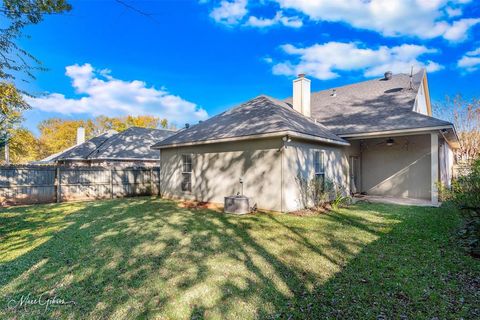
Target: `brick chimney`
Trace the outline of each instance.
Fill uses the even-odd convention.
[[[310,85],[311,81],[309,79],[305,78],[305,74],[299,74],[297,79],[293,80],[293,109],[303,114],[304,116],[309,117],[311,116],[311,108],[310,104],[311,92]]]

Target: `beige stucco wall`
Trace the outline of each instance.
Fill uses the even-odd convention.
[[[449,187],[451,186],[451,181],[453,177],[453,169],[455,161],[454,158],[454,153],[452,149],[444,139],[440,137],[439,160],[439,170],[440,180],[443,185]]]
[[[349,193],[348,156],[349,153],[353,153],[355,148],[337,146],[305,142],[293,140],[292,142],[288,143],[284,153],[284,197],[283,211],[292,211],[304,208],[301,193],[301,189],[298,183],[298,177],[299,173],[303,177],[313,178],[314,174],[314,153],[316,150],[323,151],[325,155],[325,174],[327,178],[335,182],[338,186],[342,186],[345,192]]]
[[[348,194],[350,190],[349,156],[359,156],[361,163],[361,191],[376,195],[430,199],[431,193],[431,185],[430,134],[394,137],[396,144],[388,147],[384,142],[386,138],[355,140],[350,141],[351,145],[345,147],[293,139],[285,144],[280,137],[273,138],[164,149],[161,152],[161,191],[164,196],[173,198],[192,199],[223,204],[225,196],[234,195],[241,191],[240,177],[244,182],[243,193],[251,199],[251,205],[256,203],[258,208],[285,212],[301,209],[304,203],[298,181],[298,174],[307,177],[314,177],[314,150],[324,151],[327,178],[333,181]],[[192,192],[181,192],[182,154],[192,154]]]
[[[160,151],[161,159],[161,191],[164,196],[205,201],[223,204],[225,196],[234,195],[241,191],[240,177],[244,182],[244,189],[243,193],[251,199],[250,205],[257,204],[258,208],[272,210],[281,211],[282,197],[281,187],[282,167],[281,155],[282,139],[278,138],[222,143],[195,146],[164,149]],[[182,154],[188,154],[192,154],[192,193],[181,191]]]
[[[279,211],[294,211],[302,208],[301,196],[297,178],[298,174],[314,177],[313,155],[315,150],[324,150],[326,160],[326,176],[340,185],[348,187],[348,168],[346,148],[323,144],[309,143],[296,140],[285,143],[287,147],[283,147],[284,143],[280,137],[276,138],[215,144],[165,149],[161,151],[161,191],[164,196],[173,198],[192,199],[217,203],[223,203],[224,197],[241,191],[240,176],[244,182],[244,194],[251,199],[251,205],[256,203],[258,208]],[[192,154],[193,169],[192,180],[192,192],[181,192],[181,187],[182,154]]]
[[[362,169],[362,191],[372,195],[382,195],[407,198],[431,199],[431,163],[430,134],[424,134],[422,135],[415,135],[398,137],[394,137],[396,143],[392,146],[388,146],[384,143],[386,138],[364,140],[362,143],[361,153]]]

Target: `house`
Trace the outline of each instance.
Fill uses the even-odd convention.
[[[151,145],[174,134],[174,131],[165,129],[152,129],[137,127],[131,127],[119,133],[113,130],[108,131],[97,136],[85,142],[85,135],[84,128],[79,128],[77,132],[77,144],[61,152],[48,157],[38,162],[44,164],[49,163],[70,166],[159,166],[158,153],[150,148]]]
[[[433,117],[426,70],[411,75],[386,73],[384,78],[366,81],[323,91],[311,93],[309,80],[303,74],[293,81],[293,97],[281,101],[267,96],[259,96],[187,129],[177,133],[154,145],[154,149],[160,150],[161,174],[161,193],[167,197],[197,200],[222,203],[225,196],[241,193],[250,198],[259,208],[285,212],[301,209],[303,204],[299,177],[310,178],[315,176],[329,179],[348,193],[400,198],[423,199],[434,205],[438,204],[437,182],[449,183],[451,178],[453,157],[451,149],[459,146],[454,126],[450,123]]]

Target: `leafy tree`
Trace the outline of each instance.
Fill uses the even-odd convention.
[[[0,14],[7,19],[3,19],[6,27],[0,28],[0,78],[10,80],[15,79],[17,74],[22,73],[26,73],[29,77],[34,78],[32,71],[35,69],[40,69],[40,61],[23,49],[19,47],[15,40],[22,37],[25,26],[33,24],[37,24],[42,21],[45,15],[62,13],[71,10],[71,6],[64,0],[2,0],[0,4]]]
[[[103,116],[97,116],[94,121],[95,131],[95,135],[102,134],[100,133],[105,132],[109,130],[114,130],[119,132],[123,131],[127,129],[127,126],[125,122],[121,121],[121,119],[119,118]]]
[[[150,128],[156,128],[161,127],[166,128],[168,127],[168,123],[167,119],[161,119],[157,117],[148,115],[133,116],[129,115],[124,117],[114,117],[100,116],[95,119],[95,133],[99,134],[108,130],[114,130],[120,132],[125,130],[133,126],[139,127]]]
[[[85,127],[86,139],[92,138],[94,131],[94,125],[92,120],[66,120],[57,118],[53,118],[42,121],[38,126],[40,133],[39,141],[40,149],[39,156],[42,158],[61,151],[76,144],[77,130],[80,127]]]
[[[460,237],[463,241],[465,247],[469,250],[471,254],[477,257],[480,257],[480,158],[472,162],[471,169],[468,175],[460,176],[452,181],[452,187],[449,189],[443,188],[443,197],[447,204],[450,202],[456,205],[460,209],[464,219],[463,225],[459,233]]]
[[[165,118],[164,118],[160,120],[160,127],[163,128],[168,128],[169,126],[168,120]],[[170,126],[171,128],[173,127],[171,126]]]
[[[11,130],[11,135],[9,140],[10,154],[10,159],[11,163],[19,163],[21,164],[30,162],[38,159],[39,151],[38,141],[31,131],[27,130],[29,129],[22,128]]]
[[[166,122],[168,120],[164,119],[161,120],[157,117],[148,115],[134,116],[130,116],[130,115],[126,117],[126,122],[129,127],[134,126],[138,127],[151,128],[157,128],[162,125],[162,121]]]
[[[476,98],[472,98],[470,101],[466,101],[462,96],[458,95],[453,98],[446,97],[445,101],[436,108],[439,112],[439,116],[451,122],[455,125],[460,141],[460,148],[456,152],[456,156],[457,160],[465,162],[470,162],[480,156],[480,99]]]
[[[70,10],[71,6],[64,0],[2,0],[0,3],[0,14],[1,18],[0,31],[0,106],[1,110],[0,117],[0,147],[5,144],[9,134],[21,120],[21,115],[22,111],[29,108],[22,96],[23,93],[13,83],[17,76],[25,74],[30,78],[34,78],[32,71],[36,69],[42,69],[39,60],[25,50],[18,46],[16,42],[23,34],[24,27],[28,25],[37,24],[42,21],[44,16],[50,14],[62,13]]]
[[[109,130],[114,130],[118,132],[124,131],[130,127],[135,126],[149,128],[157,128],[161,126],[167,126],[168,123],[166,119],[161,120],[153,116],[145,115],[143,116],[136,116],[114,117],[100,116],[92,120],[69,120],[57,118],[53,118],[42,121],[39,125],[40,136],[38,140],[39,146],[40,144],[38,155],[42,158],[61,151],[76,144],[76,133],[78,127],[84,127],[86,134],[86,140]]]
[[[9,133],[14,127],[21,119],[21,111],[28,109],[28,104],[24,100],[22,94],[17,90],[13,84],[5,83],[0,83],[0,142],[4,142],[9,134]]]

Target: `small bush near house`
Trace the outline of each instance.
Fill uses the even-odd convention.
[[[339,185],[330,179],[326,178],[312,177],[314,178],[303,177],[300,173],[297,177],[297,182],[301,191],[301,199],[304,209],[312,209],[315,211],[325,211],[325,209],[337,209],[350,203],[350,198],[345,188]]]
[[[460,230],[460,235],[463,240],[465,245],[473,256],[480,257],[480,159],[477,159],[473,164],[468,175],[462,176],[453,181],[451,189],[442,188],[440,189],[443,199],[457,206],[461,211],[465,220],[464,227]]]

